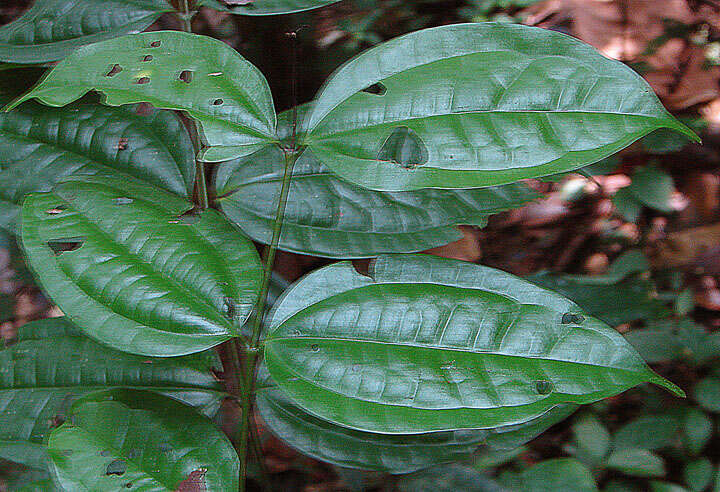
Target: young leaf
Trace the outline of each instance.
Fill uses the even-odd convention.
[[[12,103],[9,109],[33,97],[51,106],[64,106],[94,89],[104,95],[103,103],[114,106],[145,101],[159,108],[185,111],[200,124],[206,144],[211,147],[204,154],[205,159],[215,161],[227,160],[251,153],[274,140],[276,120],[272,98],[267,82],[260,71],[226,44],[213,38],[172,31],[162,31],[130,35],[81,48],[54,67],[44,79],[29,92]],[[203,56],[188,56],[188,53],[197,53]]]
[[[672,117],[662,106],[643,78],[621,63],[603,57],[590,46],[558,32],[513,24],[484,22],[476,24],[447,25],[411,33],[378,46],[349,61],[332,76],[318,96],[308,122],[305,142],[318,158],[340,176],[365,187],[388,191],[411,190],[423,188],[464,188],[492,186],[581,168],[616,152],[657,128],[669,128],[697,140],[696,135]],[[414,135],[415,146],[389,150],[397,132]]]
[[[67,176],[83,174],[88,175],[101,173],[131,176],[182,196],[192,196],[195,174],[194,153],[190,139],[184,125],[172,112],[152,110],[138,114],[136,107],[109,108],[98,104],[79,104],[61,108],[50,108],[33,103],[26,103],[12,112],[0,114],[0,226],[12,232],[19,232],[18,219],[23,199],[28,193],[51,190],[55,184]]]
[[[394,434],[495,427],[530,421],[562,403],[589,403],[621,392],[643,382],[653,382],[681,395],[682,391],[650,370],[621,335],[597,319],[587,316],[571,301],[501,271],[457,261],[423,255],[381,256],[367,277],[356,272],[350,263],[341,262],[314,272],[291,288],[274,307],[264,351],[268,368],[276,383],[302,408],[323,419],[357,430]]]
[[[422,190],[414,192],[378,192],[359,187],[339,178],[313,156],[311,152],[305,151],[295,164],[279,247],[287,251],[333,258],[356,258],[373,257],[381,253],[418,252],[458,240],[462,236],[454,225],[477,224],[484,216],[520,206],[538,196],[521,183],[479,190]],[[255,240],[266,243],[270,242],[285,165],[283,153],[277,146],[269,146],[250,156],[221,164],[216,175],[216,187],[223,212]],[[278,135],[283,136],[290,133],[292,114],[288,111],[278,116]],[[299,119],[303,118],[307,106],[300,106]]]
[[[126,490],[180,491],[189,490],[226,491],[238,490],[239,459],[229,440],[210,420],[177,401],[152,392],[129,390],[115,390],[90,394],[73,405],[71,419],[50,433],[48,445],[58,483],[66,490]]]
[[[34,5],[18,19],[0,28],[0,61],[26,64],[33,63],[42,63],[60,60],[81,46],[143,30],[155,21],[164,12],[174,11],[172,7],[164,0],[35,0]]]
[[[238,0],[233,1],[217,0],[199,0],[196,5],[205,6],[217,10],[242,15],[259,16],[285,14],[290,14],[318,8],[338,2],[339,0]]]
[[[260,288],[262,267],[254,245],[216,211],[208,210],[195,214],[187,214],[192,205],[184,199],[145,184],[114,177],[88,177],[83,180],[71,178],[59,185],[54,192],[29,195],[23,204],[22,239],[29,263],[45,290],[64,312],[92,338],[125,352],[156,356],[176,356],[205,350],[237,335],[240,325],[249,316]]]
[[[125,387],[152,390],[174,397],[211,415],[216,412],[224,395],[222,387],[211,372],[220,362],[207,356],[191,356],[169,359],[149,359],[118,352],[90,340],[64,318],[55,318],[28,323],[21,328],[16,343],[0,351],[0,406],[0,457],[36,468],[43,468],[47,465],[43,443],[51,429],[66,420],[69,407],[77,398],[95,390]]]

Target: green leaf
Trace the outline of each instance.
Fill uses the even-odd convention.
[[[54,192],[29,195],[23,206],[22,241],[30,264],[44,289],[63,311],[91,337],[122,351],[151,356],[177,356],[204,350],[236,336],[241,325],[250,314],[260,288],[262,268],[254,245],[215,210],[206,210],[196,214],[185,214],[193,206],[184,199],[142,183],[114,177],[87,177],[83,179],[71,178],[59,185]]]
[[[309,152],[305,152],[295,164],[280,242],[280,249],[304,254],[335,258],[356,258],[373,257],[381,253],[417,252],[453,242],[462,237],[455,224],[476,224],[486,215],[517,207],[539,196],[520,183],[487,189],[463,190],[422,190],[414,192],[376,192],[348,183],[335,175]],[[250,156],[221,164],[216,175],[216,187],[223,212],[255,240],[265,243],[270,242],[285,165],[284,156],[278,146],[270,146]],[[280,114],[278,121],[278,135],[290,134],[292,111]],[[301,120],[308,106],[301,106],[299,114]]]
[[[150,359],[122,353],[96,343],[84,336],[63,317],[28,323],[19,329],[17,342],[0,351],[0,409],[0,457],[36,468],[44,468],[46,458],[43,443],[51,429],[66,419],[68,409],[75,399],[94,390],[128,387],[152,390],[174,397],[211,415],[216,412],[224,395],[223,389],[210,370],[218,367],[218,360],[204,355],[169,359]]]
[[[356,272],[350,262],[337,263],[314,272],[293,286],[274,307],[264,351],[268,368],[275,381],[301,407],[323,419],[354,429],[391,434],[416,433],[445,430],[494,427],[526,422],[563,403],[589,403],[618,393],[648,380],[679,394],[683,392],[651,371],[619,334],[595,318],[585,317],[577,306],[563,297],[498,270],[427,255],[380,256],[367,277]]]
[[[646,477],[660,477],[665,475],[665,467],[663,459],[650,451],[643,449],[624,449],[612,452],[607,459],[606,464],[607,468],[619,471],[631,476]]]
[[[575,492],[593,492],[598,490],[589,469],[579,462],[572,459],[550,459],[534,465],[521,474],[522,492],[554,492],[564,490],[571,490]]]
[[[211,147],[204,152],[205,160],[220,161],[249,154],[274,141],[276,118],[270,89],[263,75],[251,64],[225,43],[208,37],[173,31],[162,31],[130,35],[81,48],[61,62],[32,90],[12,103],[9,109],[33,97],[51,106],[64,106],[94,89],[104,95],[103,103],[114,106],[142,102],[147,102],[158,108],[184,111],[199,123],[206,144]],[[188,53],[197,53],[203,56],[188,56]]]
[[[610,448],[610,434],[604,425],[594,415],[585,415],[573,424],[572,430],[579,449],[592,460],[593,463],[598,463],[603,459]]]
[[[711,462],[708,458],[700,458],[686,464],[683,473],[684,479],[690,491],[696,492],[700,492],[707,489],[713,478],[715,470]]]
[[[318,158],[341,177],[371,189],[394,191],[428,188],[466,188],[491,186],[573,170],[603,159],[658,128],[669,128],[697,140],[697,135],[673,118],[662,106],[648,85],[639,75],[621,63],[603,57],[590,46],[558,32],[513,24],[484,22],[476,24],[445,25],[405,35],[378,46],[349,61],[331,77],[317,98],[307,126],[309,134],[304,141]],[[412,133],[416,144],[404,162],[380,150],[399,132]]]
[[[532,282],[565,295],[574,301],[587,312],[614,326],[643,318],[656,318],[666,310],[663,304],[657,299],[655,286],[653,282],[639,273],[649,270],[647,259],[638,251],[631,250],[614,261],[606,275],[591,276],[542,272],[526,277]]]
[[[0,214],[0,227],[19,233],[18,223],[20,210],[25,195],[32,192],[52,190],[53,186],[68,175],[110,174],[131,176],[182,196],[192,197],[195,173],[194,153],[190,139],[182,122],[172,112],[151,110],[139,112],[140,107],[111,108],[96,104],[77,104],[62,108],[51,108],[28,102],[12,112],[0,114]]]
[[[196,5],[205,6],[217,10],[241,15],[260,16],[268,15],[289,14],[310,10],[329,5],[337,2],[340,0],[254,0],[243,2],[239,5],[226,5],[223,0],[199,0]]]
[[[683,424],[683,432],[685,439],[685,443],[691,455],[700,453],[712,436],[713,432],[713,421],[707,414],[696,408],[689,408],[685,414]]]
[[[620,428],[614,435],[614,447],[616,450],[635,449],[640,448],[650,450],[654,450],[669,447],[675,444],[678,439],[681,427],[681,422],[679,418],[673,415],[643,415],[629,422]]]
[[[0,28],[0,60],[22,64],[41,63],[60,60],[82,46],[131,33],[141,31],[157,20],[162,13],[174,10],[165,0],[35,0],[34,5],[18,19]]]
[[[439,467],[403,477],[397,482],[397,489],[401,492],[454,492],[458,491],[469,492],[508,492],[502,487],[489,477],[472,467],[459,464],[453,464],[448,466]]]
[[[693,390],[693,396],[700,406],[711,412],[720,413],[720,377],[709,376],[703,379],[696,384]]]
[[[51,433],[48,446],[59,483],[67,490],[142,490],[165,491],[191,490],[230,491],[238,490],[239,459],[229,440],[210,420],[177,401],[151,392],[128,390],[115,390],[91,394],[73,405],[71,419]]]
[[[482,444],[501,450],[522,445],[566,417],[575,407],[558,407],[538,418],[522,424],[485,430],[460,430],[427,434],[391,435],[364,432],[339,426],[313,416],[294,403],[276,384],[267,373],[266,367],[262,365],[256,403],[258,410],[267,426],[274,434],[301,453],[341,467],[380,471],[395,474],[409,473],[440,463],[458,460],[468,456]]]

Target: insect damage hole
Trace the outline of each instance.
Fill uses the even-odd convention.
[[[56,207],[45,211],[46,214],[51,215],[58,215],[65,211],[67,207],[64,205],[59,205]]]
[[[224,103],[223,99],[219,98],[217,99],[215,99],[212,104],[215,106],[219,106],[224,104]]]
[[[581,324],[586,320],[582,315],[571,313],[565,313],[562,315],[561,322],[563,324]]]
[[[134,200],[132,198],[122,197],[118,197],[113,199],[113,203],[117,205],[125,205],[133,203]]]
[[[537,393],[541,395],[547,395],[551,393],[553,389],[553,386],[551,382],[546,380],[539,380],[535,382],[535,388]]]
[[[59,256],[67,252],[74,251],[80,249],[84,244],[87,238],[83,237],[76,238],[64,238],[52,240],[47,241],[47,245],[52,249],[54,256]]]
[[[386,86],[379,82],[365,88],[360,91],[366,93],[375,95],[382,96],[386,94],[387,90]]]
[[[427,147],[421,138],[416,132],[406,126],[402,126],[394,129],[392,133],[388,136],[377,155],[377,160],[382,161],[390,162],[405,169],[412,169],[423,165],[428,162],[428,151]]]
[[[114,64],[106,74],[105,76],[108,77],[112,77],[116,75],[121,72],[122,72],[123,68],[118,64]]]
[[[137,79],[135,83],[139,85],[143,85],[151,83],[150,82],[150,78],[148,77],[141,77]]]
[[[151,55],[147,55],[143,57],[142,61],[144,62],[148,62],[152,61],[154,57]]]
[[[189,70],[183,70],[179,75],[178,80],[179,80],[188,84],[192,83],[193,77],[193,71]]]
[[[107,465],[105,475],[108,476],[120,476],[124,475],[127,470],[127,463],[123,460],[119,459],[115,459]]]
[[[161,42],[158,40],[157,40],[150,43],[150,47],[156,48],[161,46]]]

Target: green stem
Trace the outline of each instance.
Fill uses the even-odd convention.
[[[183,9],[183,14],[179,17],[181,17],[184,23],[184,28],[185,32],[192,33],[192,28],[191,23],[192,17],[190,13],[189,0],[181,0],[181,4]]]
[[[196,184],[199,207],[203,210],[209,208],[209,204],[206,179],[205,178],[203,162],[197,159],[197,154],[202,147],[198,130],[194,120],[190,119],[189,124],[190,135],[196,155],[195,161],[196,167]],[[189,0],[181,0],[180,5],[183,10],[179,15],[183,22],[184,31],[188,33],[192,33],[192,16],[190,9]]]
[[[298,157],[297,150],[285,151],[285,167],[275,220],[273,226],[273,232],[271,241],[266,250],[263,279],[260,293],[254,311],[251,340],[251,346],[246,354],[246,369],[247,373],[246,384],[246,395],[252,395],[255,389],[257,364],[259,359],[259,342],[262,330],[264,315],[273,267],[284,219],[294,165]],[[241,486],[240,491],[244,492],[247,473],[247,447],[250,431],[249,427],[250,423],[251,398],[246,398],[243,402],[243,419],[240,431]]]

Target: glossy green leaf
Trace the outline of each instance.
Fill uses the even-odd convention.
[[[478,224],[489,214],[518,207],[538,196],[521,183],[486,189],[464,190],[422,190],[414,192],[378,192],[359,187],[337,177],[309,152],[305,152],[295,164],[280,242],[280,249],[310,255],[337,258],[353,258],[374,257],[381,253],[415,252],[450,243],[462,237],[455,224]],[[255,240],[266,243],[270,242],[285,165],[283,153],[277,146],[270,146],[248,157],[224,163],[219,167],[216,177],[216,187],[223,212]],[[283,137],[290,133],[292,112],[285,112],[278,117],[278,135]],[[308,107],[303,105],[299,115],[300,120]]]
[[[255,246],[214,209],[187,215],[192,205],[184,199],[142,183],[114,177],[87,177],[82,179],[71,178],[59,185],[54,192],[29,195],[23,206],[22,239],[29,263],[46,292],[72,320],[94,339],[125,352],[157,356],[176,356],[205,350],[237,335],[239,327],[250,314],[260,288],[262,268]]]
[[[205,355],[168,359],[150,359],[118,352],[90,340],[64,318],[56,318],[29,323],[20,328],[16,342],[0,351],[0,441],[0,457],[38,468],[44,468],[46,458],[43,443],[52,427],[56,426],[66,419],[68,409],[75,399],[94,390],[129,387],[156,391],[181,400],[208,414],[216,412],[224,395],[222,387],[211,372],[218,367],[218,361]]]
[[[576,305],[563,297],[498,270],[427,255],[380,256],[367,277],[356,272],[350,262],[337,263],[314,272],[293,286],[274,307],[265,346],[265,356],[271,376],[297,405],[321,418],[354,429],[391,434],[494,427],[526,422],[563,403],[590,403],[650,380],[680,395],[683,391],[653,373],[619,334],[595,318],[586,317]]]
[[[644,477],[661,477],[665,475],[665,465],[663,459],[657,455],[645,449],[625,449],[612,452],[605,462],[607,468],[621,472],[631,476]]]
[[[217,10],[241,15],[262,16],[268,15],[289,14],[305,11],[322,7],[338,2],[340,0],[254,0],[246,1],[244,0],[227,2],[223,0],[199,0],[196,5],[205,6]]]
[[[176,491],[187,490],[232,491],[238,490],[239,459],[228,438],[208,419],[176,400],[152,392],[127,390],[114,390],[90,395],[74,404],[70,420],[51,432],[48,446],[58,481],[67,490],[119,490]]]
[[[57,182],[70,175],[88,175],[102,173],[131,176],[182,196],[192,196],[195,175],[194,152],[187,131],[177,116],[168,111],[145,110],[139,107],[111,108],[96,104],[77,104],[62,108],[50,108],[33,103],[27,103],[10,112],[0,114],[0,227],[19,233],[18,223],[20,207],[26,194],[38,191],[50,191]]]
[[[559,32],[513,24],[485,22],[443,26],[411,33],[378,46],[349,61],[331,77],[317,98],[307,126],[309,134],[305,141],[317,157],[340,176],[368,188],[391,191],[427,188],[462,188],[492,186],[581,168],[616,152],[657,128],[669,128],[697,140],[695,134],[672,117],[662,106],[648,85],[639,75],[621,63],[603,57],[591,47]],[[413,131],[418,147],[401,159],[380,153],[395,133]]]
[[[50,106],[64,106],[94,89],[104,95],[103,103],[114,106],[142,102],[147,102],[158,108],[184,111],[199,123],[206,144],[211,147],[204,154],[204,159],[222,161],[251,153],[274,140],[276,120],[272,97],[266,80],[256,68],[225,43],[208,37],[172,31],[162,31],[130,35],[81,48],[58,64],[44,79],[29,92],[12,103],[11,108],[28,99],[35,98]],[[187,56],[194,52],[199,56]]]
[[[35,0],[34,5],[18,19],[0,28],[0,61],[19,63],[42,63],[60,60],[82,46],[131,33],[141,31],[151,24],[164,12],[174,11],[172,7],[164,0]]]
[[[522,485],[520,491],[525,492],[554,492],[558,491],[593,492],[598,490],[590,470],[578,461],[571,459],[552,459],[543,461],[529,468],[522,473],[521,478]]]
[[[266,373],[264,365],[260,377],[262,381],[257,394],[257,408],[264,421],[272,432],[291,446],[304,454],[342,467],[381,471],[395,474],[408,473],[435,465],[467,457],[482,445],[503,450],[520,446],[566,417],[575,408],[559,407],[538,418],[522,424],[486,430],[436,432],[428,434],[390,435],[364,432],[339,426],[313,416],[294,403],[275,383]]]

